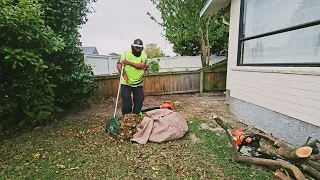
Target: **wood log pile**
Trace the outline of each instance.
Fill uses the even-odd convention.
[[[228,136],[232,146],[232,161],[240,163],[241,162],[246,162],[257,165],[265,166],[275,171],[274,176],[279,179],[284,180],[288,180],[295,179],[300,180],[311,179],[320,180],[320,162],[319,149],[317,145],[320,143],[318,139],[311,142],[309,142],[311,138],[308,138],[305,144],[295,148],[291,148],[287,145],[279,141],[275,138],[271,136],[258,133],[252,133],[266,140],[271,142],[276,150],[275,159],[253,157],[241,155],[238,150],[238,146],[231,131],[227,125],[217,116],[213,116],[213,118],[225,131]]]

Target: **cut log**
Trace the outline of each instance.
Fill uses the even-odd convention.
[[[264,138],[272,142],[274,146],[278,147],[278,148],[282,147],[286,148],[288,146],[284,144],[283,144],[278,140],[275,138],[271,136],[260,133],[253,133],[256,134],[262,137],[263,138]]]
[[[213,116],[213,118],[225,131],[232,145],[232,161],[235,162],[247,162],[252,164],[265,166],[270,167],[274,166],[279,168],[282,167],[282,168],[290,170],[294,175],[297,180],[303,180],[307,179],[305,177],[299,169],[295,166],[290,164],[283,161],[272,160],[268,159],[259,158],[255,158],[244,156],[242,156],[238,153],[236,144],[230,131],[228,127],[219,117],[215,116]]]
[[[308,159],[312,161],[319,162],[320,164],[320,156],[318,155],[315,156],[315,155],[312,156]]]
[[[305,173],[318,180],[320,180],[320,172],[313,168],[307,165],[303,164],[301,165],[300,165],[302,169]]]
[[[281,148],[278,149],[277,154],[289,160],[299,160],[309,158],[312,152],[312,148],[308,146],[303,146],[305,147],[296,148],[298,149]]]
[[[312,142],[307,145],[313,149],[312,151],[312,154],[319,154],[319,146],[318,148],[317,144],[320,143],[320,141],[317,139]]]
[[[274,174],[274,175],[277,179],[284,180],[291,180],[291,177],[286,175],[286,174],[279,170],[277,170]]]
[[[315,169],[320,172],[320,163],[314,162],[309,160],[309,161],[306,162],[307,165]]]

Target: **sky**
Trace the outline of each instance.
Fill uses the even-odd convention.
[[[139,38],[143,41],[144,45],[151,43],[157,43],[160,48],[164,51],[166,55],[173,56],[172,45],[166,41],[162,35],[163,31],[161,27],[151,19],[147,14],[149,11],[157,20],[161,20],[160,12],[155,7],[150,0],[99,0],[93,6],[96,12],[88,15],[88,21],[79,31],[81,35],[82,47],[91,46],[96,46],[99,54],[106,55],[112,52],[120,54],[129,49],[135,38]]]

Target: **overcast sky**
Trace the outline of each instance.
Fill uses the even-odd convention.
[[[140,38],[145,44],[150,43],[157,43],[160,48],[168,55],[173,55],[172,50],[172,45],[166,41],[164,37],[160,34],[163,32],[161,27],[153,21],[150,18],[147,14],[148,11],[158,19],[160,18],[160,13],[151,2],[150,0],[98,0],[98,2],[94,4],[95,13],[88,15],[88,22],[79,31],[81,35],[82,46],[96,46],[99,53],[100,54],[106,55],[112,52],[121,53],[130,48],[130,46],[135,38]]]

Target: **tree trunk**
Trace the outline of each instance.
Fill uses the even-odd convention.
[[[207,48],[207,61],[206,65],[209,66],[210,62],[210,47],[209,36],[209,32],[208,28],[209,24],[209,20],[206,25],[206,34]]]
[[[203,68],[206,67],[206,53],[205,42],[202,34],[200,37],[201,52],[201,56],[202,66]]]

